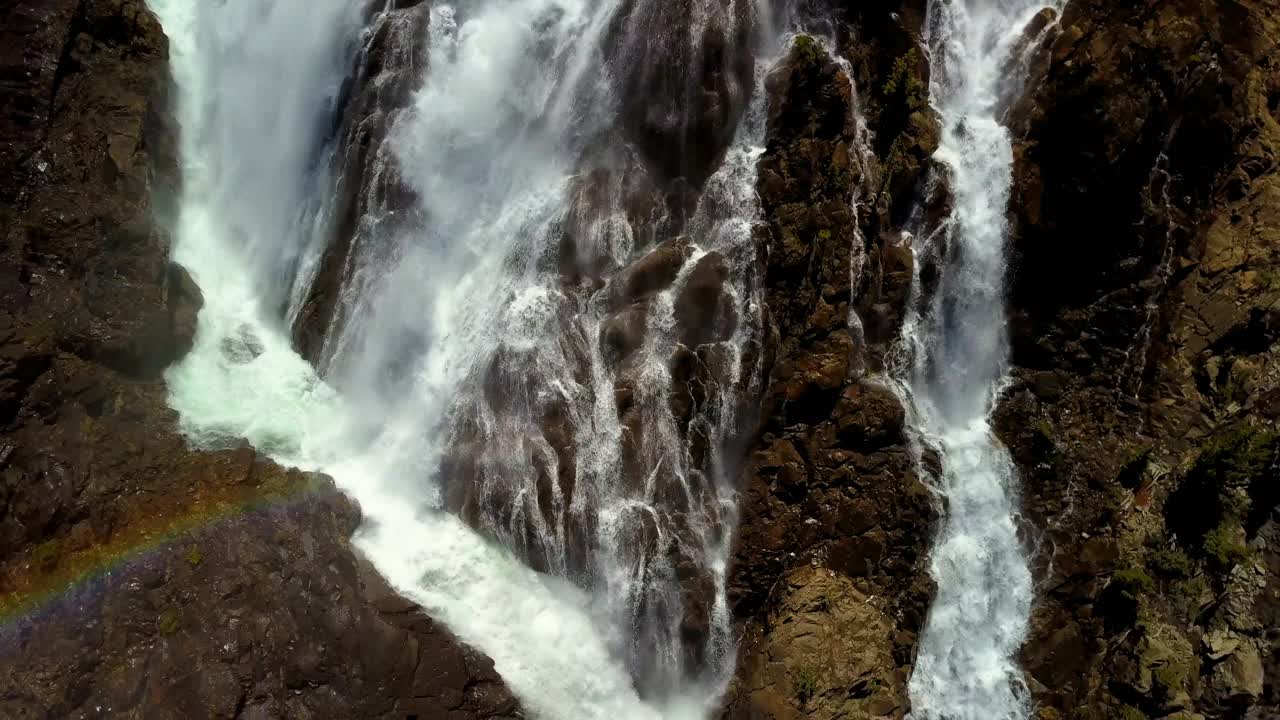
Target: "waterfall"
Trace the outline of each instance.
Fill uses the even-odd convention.
[[[1002,115],[1021,90],[1025,62],[1015,54],[1025,52],[1024,31],[1045,5],[1041,0],[930,0],[924,36],[931,61],[930,99],[942,122],[942,138],[935,158],[943,169],[931,181],[946,183],[953,201],[949,216],[923,234],[924,246],[916,248],[917,266],[936,271],[937,281],[924,288],[918,276],[904,328],[896,371],[907,399],[918,452],[937,453],[941,468],[934,480],[946,507],[929,565],[938,589],[922,634],[909,688],[913,717],[922,720],[998,720],[1027,718],[1030,709],[1015,657],[1026,634],[1033,589],[1026,553],[1017,534],[1017,474],[1009,454],[995,436],[989,418],[1007,371],[1009,346],[1005,302],[1006,249],[1013,152]]]
[[[393,586],[486,655],[532,714],[552,718],[675,718],[704,716],[715,704],[735,663],[725,590],[725,565],[736,520],[735,461],[741,432],[765,381],[759,364],[763,325],[755,170],[765,133],[764,74],[782,47],[764,0],[532,0],[435,2],[320,0],[150,0],[170,36],[182,131],[183,188],[174,252],[205,293],[194,349],[166,378],[184,432],[199,446],[218,446],[244,439],[282,463],[327,473],[359,503],[366,519],[354,542]]]

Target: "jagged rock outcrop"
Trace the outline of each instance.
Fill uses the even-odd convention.
[[[1267,717],[1277,711],[1271,677],[1278,653],[1266,628],[1274,621],[1277,446],[1275,321],[1278,285],[1269,281],[1280,252],[1272,216],[1278,87],[1274,3],[1143,3],[1123,7],[1084,0],[1070,3],[1063,18],[1039,15],[1026,37],[1050,40],[1034,58],[1027,97],[1008,111],[1017,141],[1012,288],[1016,378],[997,413],[1002,435],[1013,451],[1026,481],[1027,525],[1043,590],[1023,658],[1041,717]],[[786,397],[786,405],[766,404],[763,444],[749,466],[732,591],[749,629],[728,713],[741,718],[830,712],[823,699],[837,697],[784,648],[789,612],[819,626],[831,620],[808,616],[787,601],[805,581],[781,570],[805,562],[832,570],[829,556],[804,550],[823,544],[823,515],[812,499],[831,471],[814,463],[813,447],[779,435],[825,421],[854,371],[843,364],[855,344],[813,330],[843,312],[829,299],[841,293],[798,276],[777,284],[788,292],[769,299],[781,337],[769,398]],[[880,170],[866,227],[867,275],[854,294],[867,336],[862,353],[872,371],[897,331],[895,321],[912,267],[891,239],[913,206],[932,214],[946,209],[945,189],[924,185],[922,167],[932,150],[929,117],[919,96],[920,62],[909,34],[884,29],[919,27],[920,9],[891,3],[851,11],[833,24],[852,37],[846,57],[868,99],[862,113],[876,130],[873,152]],[[834,173],[847,167],[842,149],[806,138],[795,156],[772,144],[762,164],[761,195],[772,223],[770,279],[790,266],[810,273],[838,260],[849,236],[823,247],[840,229],[824,225],[840,213],[823,213],[821,183],[802,159],[820,156]],[[848,427],[895,443],[883,430],[893,398],[845,421]],[[868,506],[880,524],[906,515],[926,528],[929,515],[879,498]],[[778,202],[777,156],[788,172],[804,179],[797,208]],[[924,612],[929,590],[917,581],[915,602],[900,598],[900,607]],[[791,115],[819,129],[825,116],[810,106]],[[797,109],[822,95],[820,82],[798,93]],[[849,145],[855,135],[833,124],[824,133]],[[910,669],[911,639],[896,654],[901,672]],[[778,77],[788,77],[803,61],[801,47]],[[833,446],[846,455],[859,440],[842,436]],[[789,353],[803,347],[799,372],[788,368]],[[912,470],[908,463],[893,470],[896,483]],[[919,623],[897,617],[898,627],[908,632]],[[857,29],[876,28],[862,46]],[[779,138],[776,113],[770,141]]]
[[[351,315],[350,298],[359,296],[358,290],[367,288],[373,280],[360,272],[362,256],[380,257],[395,251],[391,237],[418,227],[416,194],[402,178],[400,166],[389,139],[425,72],[430,4],[419,1],[388,3],[372,0],[366,3],[361,44],[333,109],[330,166],[333,187],[324,211],[324,249],[312,276],[291,328],[295,349],[322,370],[326,370],[333,352],[326,353],[325,338],[341,332]]]
[[[189,349],[201,296],[185,272],[169,263],[169,240],[157,218],[169,215],[178,189],[165,34],[140,0],[23,0],[0,12],[0,233],[0,590],[0,716],[8,718],[141,717],[514,717],[521,712],[484,657],[468,650],[370,574],[348,542],[360,513],[328,480],[278,468],[244,447],[197,453],[187,447],[166,404],[161,371]]]
[[[1274,681],[1278,647],[1272,632],[1277,588],[1275,534],[1280,451],[1277,434],[1276,316],[1280,285],[1270,281],[1280,259],[1280,216],[1275,215],[1280,96],[1280,7],[1274,2],[1111,3],[1075,0],[1067,6],[1050,47],[1038,60],[1030,92],[1011,115],[1019,137],[1013,212],[1017,220],[1012,295],[1015,379],[997,415],[1002,434],[1020,464],[1042,591],[1024,653],[1030,684],[1044,718],[1271,717],[1280,711]]]
[[[760,164],[759,189],[768,228],[767,298],[771,314],[774,361],[761,415],[762,426],[743,473],[742,515],[729,580],[730,601],[745,629],[737,675],[728,695],[726,718],[840,717],[896,718],[908,710],[904,688],[931,587],[921,564],[934,514],[931,497],[919,477],[904,434],[905,411],[894,393],[865,372],[880,370],[910,285],[910,252],[896,245],[890,177],[901,173],[904,186],[914,189],[927,156],[930,118],[912,122],[921,100],[890,84],[871,91],[873,62],[860,45],[864,37],[855,25],[847,55],[863,61],[844,67],[813,39],[802,35],[770,79],[769,146]],[[913,27],[905,22],[880,35],[878,42],[911,48]],[[922,82],[923,68],[908,58],[899,63],[902,87]],[[863,117],[874,117],[882,151],[861,145]],[[850,319],[851,305],[856,315],[882,318],[863,335]],[[855,78],[870,105],[855,105]],[[912,166],[894,164],[908,154],[922,159]],[[851,208],[849,198],[857,192],[863,203]],[[917,107],[911,113],[895,112],[909,103]]]

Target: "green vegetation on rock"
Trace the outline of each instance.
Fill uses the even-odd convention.
[[[1160,576],[1177,579],[1190,577],[1194,572],[1194,565],[1190,557],[1182,549],[1172,546],[1164,546],[1150,550],[1147,565]]]
[[[1119,584],[1123,592],[1130,598],[1135,600],[1154,591],[1155,583],[1148,573],[1142,567],[1132,566],[1118,571],[1113,575],[1113,581]]]
[[[1224,519],[1222,523],[1205,535],[1203,548],[1206,556],[1221,569],[1228,569],[1246,560],[1249,556],[1249,549],[1236,538],[1242,533],[1236,524]]]
[[[37,572],[48,572],[57,566],[59,560],[63,553],[61,539],[53,539],[39,544],[31,550],[31,565]]]
[[[796,670],[793,674],[792,681],[794,693],[796,698],[802,705],[806,703],[816,694],[817,688],[817,676],[814,670],[808,667],[803,667]]]
[[[1117,716],[1117,720],[1147,720],[1147,715],[1132,705],[1125,705],[1120,707]]]
[[[916,71],[919,60],[919,54],[916,48],[912,47],[904,54],[896,59],[890,75],[881,88],[885,97],[892,97],[901,93],[907,106],[914,108],[924,103],[925,90],[924,85]]]
[[[1240,424],[1217,436],[1206,445],[1193,466],[1192,473],[1222,489],[1244,488],[1267,468],[1274,458],[1277,434],[1271,431]]]
[[[1152,673],[1156,691],[1159,697],[1167,701],[1175,697],[1180,692],[1184,691],[1188,678],[1191,673],[1190,668],[1178,663],[1169,663],[1155,667]]]
[[[1190,468],[1182,484],[1170,499],[1167,514],[1169,524],[1183,546],[1210,562],[1216,569],[1225,570],[1248,559],[1250,553],[1246,543],[1246,531],[1250,524],[1255,496],[1266,497],[1272,464],[1276,461],[1278,433],[1268,428],[1257,427],[1241,422],[1216,434],[1205,443]]]
[[[170,635],[177,631],[180,625],[180,620],[178,612],[171,608],[161,612],[157,619],[157,628],[162,635]]]
[[[803,66],[812,66],[818,64],[822,60],[826,53],[819,43],[811,36],[802,34],[795,37],[793,41],[793,52]]]

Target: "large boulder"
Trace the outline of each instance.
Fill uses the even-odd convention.
[[[892,638],[895,624],[883,609],[885,599],[864,594],[844,575],[824,568],[802,567],[787,574],[771,598],[767,623],[759,633],[748,636],[741,649],[741,670],[729,693],[727,718],[792,720],[802,718],[874,720],[903,717],[902,701],[906,676],[895,669]]]

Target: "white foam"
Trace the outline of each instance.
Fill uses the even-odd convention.
[[[708,714],[733,662],[723,584],[727,537],[707,540],[706,561],[719,583],[713,642],[721,664],[712,680],[680,677],[653,700],[641,701],[625,661],[627,642],[616,609],[637,597],[620,558],[635,549],[604,546],[601,561],[617,580],[591,594],[531,569],[439,509],[438,466],[449,435],[444,423],[465,387],[499,346],[534,354],[547,390],[571,397],[580,431],[579,473],[605,491],[615,485],[620,437],[612,383],[594,344],[587,348],[593,377],[581,386],[555,337],[566,298],[538,261],[555,237],[550,225],[563,214],[577,146],[612,105],[607,82],[589,76],[617,2],[537,0],[435,4],[431,11],[429,74],[391,138],[406,180],[420,195],[425,223],[372,239],[380,246],[351,260],[360,276],[342,300],[352,320],[325,342],[332,383],[292,350],[284,318],[295,316],[315,266],[323,192],[332,183],[321,155],[325,121],[360,33],[355,3],[345,0],[150,0],[170,36],[179,95],[184,187],[174,258],[190,270],[205,294],[194,349],[168,376],[171,403],[190,438],[210,446],[243,437],[282,463],[327,473],[361,505],[365,520],[355,542],[396,588],[495,660],[496,669],[533,715],[550,718],[696,718]],[[710,184],[721,209],[699,211],[697,240],[727,254],[749,242],[755,217],[754,164],[763,127],[759,101],[725,167]],[[616,230],[626,219],[620,210],[592,239],[620,265],[634,249]],[[598,344],[601,308],[579,308],[581,336]],[[601,515],[645,499],[606,494]],[[759,317],[755,297],[737,294],[742,318]],[[678,614],[663,627],[639,630],[676,636]],[[732,488],[720,488],[722,511],[732,513]],[[666,377],[665,355],[648,368]]]
[[[954,203],[949,219],[915,252],[933,256],[944,268],[935,293],[927,298],[915,297],[901,336],[907,362],[900,369],[918,445],[934,448],[941,456],[942,474],[936,478],[946,509],[931,558],[930,570],[937,583],[937,593],[922,635],[910,687],[913,717],[922,720],[1022,720],[1031,712],[1016,657],[1025,636],[1032,599],[1031,576],[1015,522],[1017,499],[1016,471],[1007,451],[995,437],[988,418],[1008,364],[1007,320],[1004,305],[1008,207],[1013,157],[1009,135],[998,117],[1002,103],[1021,88],[1022,79],[1009,77],[1009,68],[1024,68],[1010,56],[1030,18],[1045,5],[1040,0],[931,0],[925,36],[932,65],[930,99],[942,119],[942,138],[935,158],[945,165]]]

